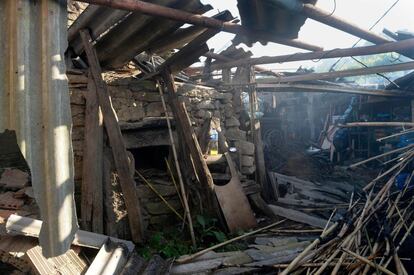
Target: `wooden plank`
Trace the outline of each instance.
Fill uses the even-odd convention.
[[[346,70],[340,71],[329,72],[319,73],[313,73],[301,75],[291,76],[283,76],[270,79],[266,79],[258,81],[258,83],[278,83],[295,82],[315,80],[320,80],[333,79],[341,77],[345,77],[365,75],[390,72],[411,70],[414,69],[414,61],[398,64],[387,65],[370,67],[366,68]]]
[[[119,226],[116,222],[116,215],[114,209],[114,205],[113,207],[114,201],[113,194],[114,188],[112,185],[112,173],[113,169],[112,158],[112,153],[109,148],[105,147],[103,155],[103,189],[105,216],[104,214],[105,228],[105,234],[112,237],[118,237],[117,230]]]
[[[21,235],[39,238],[40,230],[42,226],[42,221],[13,214],[7,219],[6,228],[8,234],[17,235]],[[98,249],[107,241],[108,237],[104,235],[96,233],[80,230],[75,233],[74,239],[72,243],[74,245]],[[120,243],[127,247],[129,252],[131,252],[135,249],[135,245],[132,242],[120,239],[109,237],[113,242]]]
[[[414,38],[395,42],[390,42],[378,45],[350,48],[335,49],[305,53],[299,53],[276,56],[266,56],[254,58],[247,58],[236,60],[229,60],[217,59],[221,61],[225,61],[225,63],[214,62],[211,67],[212,70],[215,70],[249,65],[270,64],[291,62],[308,60],[336,58],[354,56],[372,55],[381,53],[403,51],[414,47]]]
[[[317,217],[312,216],[296,210],[289,209],[274,205],[269,205],[270,209],[275,213],[275,215],[286,218],[290,220],[310,225],[318,228],[322,228],[323,229],[327,225],[328,221]],[[329,227],[331,224],[330,222]]]
[[[84,230],[92,231],[98,233],[103,233],[103,209],[102,186],[102,166],[103,160],[102,156],[103,152],[103,120],[102,113],[99,106],[96,88],[93,79],[89,76],[88,83],[88,92],[85,93],[86,104],[85,109],[85,132],[84,137],[83,160],[82,182],[81,193],[81,210],[82,226]]]
[[[331,93],[335,93],[356,94],[373,96],[388,97],[413,97],[414,95],[398,90],[365,89],[360,87],[349,87],[329,85],[298,84],[262,84],[260,83],[255,86],[260,91],[280,93],[283,92],[302,92],[319,93],[324,92]]]
[[[170,106],[175,118],[176,126],[180,128],[186,145],[190,152],[191,157],[193,161],[197,176],[204,190],[210,194],[214,187],[214,182],[206,162],[204,158],[199,144],[195,133],[190,121],[189,116],[183,104],[178,101],[178,98],[176,88],[174,84],[173,77],[167,68],[166,70],[162,72],[162,76],[166,85],[169,98],[168,103],[169,101]],[[212,199],[210,195],[207,195],[207,205],[213,210],[212,203]]]
[[[253,212],[251,208],[248,200],[244,192],[239,179],[238,174],[230,155],[226,151],[225,155],[232,176],[231,181],[224,185],[217,185],[214,187],[215,193],[219,202],[229,230],[231,232],[235,232],[239,230],[245,230],[253,228],[257,225]]]
[[[112,150],[116,169],[120,180],[120,184],[122,189],[128,215],[129,224],[133,241],[136,242],[141,242],[143,239],[143,228],[141,211],[140,206],[140,201],[137,195],[135,182],[130,173],[129,164],[126,149],[118,122],[116,114],[112,106],[109,93],[106,84],[102,79],[101,70],[96,53],[91,44],[91,37],[87,30],[81,30],[81,36],[89,63],[91,73],[96,85],[99,104],[102,110],[104,122],[106,130]]]

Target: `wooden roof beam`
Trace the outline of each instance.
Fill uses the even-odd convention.
[[[116,9],[120,9],[129,11],[138,12],[149,15],[163,17],[172,20],[190,24],[218,30],[235,34],[248,36],[263,39],[267,41],[294,47],[311,51],[319,51],[323,48],[295,39],[291,39],[276,37],[272,34],[259,32],[250,30],[238,24],[230,22],[226,22],[209,17],[191,13],[184,11],[137,0],[119,0],[115,1],[111,0],[77,0],[80,2],[85,2],[90,4],[101,5]]]
[[[396,52],[414,48],[414,38],[395,42],[389,42],[379,45],[351,48],[335,49],[331,50],[306,53],[299,53],[287,55],[275,56],[271,57],[267,56],[255,58],[249,58],[223,63],[213,63],[212,70],[217,70],[225,68],[229,68],[250,65],[269,64],[290,62],[297,61],[320,59],[336,58],[354,56],[370,55],[391,52]]]
[[[354,94],[374,96],[387,97],[414,97],[414,94],[405,93],[398,90],[382,90],[366,89],[359,87],[349,87],[330,85],[301,84],[257,84],[256,87],[259,92],[273,92],[277,93],[286,92],[299,92],[322,93],[322,92],[329,93],[337,93]]]
[[[278,77],[271,79],[258,79],[257,82],[260,83],[277,83],[299,82],[302,81],[322,80],[333,79],[342,77],[346,77],[382,73],[410,70],[414,69],[414,61],[404,63],[391,65],[375,66],[366,68],[347,70],[330,72],[320,73],[314,73],[306,74],[291,76],[284,76]]]

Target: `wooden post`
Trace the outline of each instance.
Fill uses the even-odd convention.
[[[162,77],[166,86],[169,98],[167,98],[174,115],[177,127],[180,128],[183,135],[184,141],[190,152],[191,157],[199,180],[202,185],[202,187],[207,193],[207,204],[210,210],[213,210],[213,195],[214,182],[206,162],[204,158],[195,133],[192,126],[187,112],[183,104],[178,101],[177,92],[174,83],[174,79],[167,67],[162,73]]]
[[[99,107],[95,85],[93,79],[89,75],[88,86],[88,91],[85,95],[86,99],[85,118],[85,127],[83,157],[83,161],[81,203],[81,210],[82,226],[84,230],[92,231],[96,233],[103,233],[103,209],[102,186],[103,142],[103,120],[101,111]]]
[[[263,144],[261,134],[261,130],[260,121],[256,117],[256,113],[258,109],[258,105],[257,92],[254,86],[250,86],[249,92],[249,96],[251,119],[251,132],[255,146],[256,175],[256,180],[262,187],[262,193],[265,199],[270,199],[270,195],[269,186],[267,182],[267,177],[265,161],[264,157]],[[254,70],[252,67],[250,70],[250,83],[255,82],[255,75]]]
[[[123,139],[116,115],[111,103],[110,96],[106,84],[102,78],[101,72],[102,73],[96,53],[95,49],[92,47],[90,33],[86,30],[81,30],[80,33],[88,60],[92,77],[96,85],[99,104],[102,110],[104,122],[106,130],[112,150],[116,169],[119,177],[128,215],[129,224],[133,241],[136,242],[141,242],[143,238],[143,226],[139,199],[136,192],[136,187],[134,179],[131,176],[126,148]]]

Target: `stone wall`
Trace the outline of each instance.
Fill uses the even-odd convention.
[[[255,172],[254,153],[254,145],[246,140],[246,132],[240,129],[239,115],[233,106],[233,92],[218,91],[212,88],[197,86],[189,84],[177,83],[177,90],[179,94],[179,100],[184,101],[196,134],[200,131],[203,124],[206,120],[213,118],[220,121],[221,128],[229,143],[240,151],[239,163],[241,172],[245,175],[251,175]],[[160,96],[153,82],[149,81],[140,82],[133,78],[107,78],[113,106],[117,114],[122,129],[128,129],[128,136],[124,134],[125,141],[131,148],[131,130],[140,128],[144,122],[159,118],[165,117],[165,113]],[[85,102],[84,95],[87,91],[87,78],[82,75],[69,75],[73,124],[73,139],[75,163],[75,177],[78,193],[81,182],[84,123],[85,115],[84,110]],[[172,212],[147,186],[142,185],[137,188],[143,204],[145,220],[150,224],[161,224],[171,218]],[[182,213],[181,206],[173,185],[168,179],[154,181],[155,188],[165,195],[172,206],[176,207]],[[162,141],[156,138],[151,138],[156,145],[165,142],[169,143],[167,130],[165,130]],[[169,110],[166,111],[172,116]]]

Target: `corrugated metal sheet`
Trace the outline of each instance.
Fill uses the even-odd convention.
[[[68,249],[78,228],[74,204],[73,159],[71,143],[71,122],[68,87],[65,71],[64,52],[67,47],[67,23],[66,0],[40,0],[36,1],[22,0],[0,0],[0,7],[0,93],[0,133],[6,129],[15,130],[19,146],[29,165],[32,177],[32,182],[43,222],[40,238],[40,243],[46,256],[54,256],[62,254]]]
[[[183,24],[179,22],[175,22],[170,20],[146,15],[137,12],[131,13],[127,13],[105,7],[90,5],[79,17],[69,29],[69,44],[75,51],[75,53],[80,54],[79,45],[79,39],[76,34],[80,28],[87,28],[91,30],[92,36],[97,40],[95,45],[100,62],[102,66],[109,69],[121,67],[131,60],[136,56],[151,47],[153,42],[161,43],[160,40],[179,29]],[[208,5],[204,5],[198,0],[155,0],[147,2],[183,10],[194,13],[203,13],[212,8]],[[103,14],[106,16],[95,16],[98,14]]]
[[[289,11],[278,6],[271,0],[238,0],[238,6],[241,18],[242,25],[252,30],[256,30],[275,35],[275,37],[280,37],[294,39],[298,37],[298,33],[307,18],[307,17],[294,12]],[[251,37],[247,42],[245,37],[236,36],[235,44],[242,43],[251,44],[258,41]],[[317,0],[300,0],[305,3],[316,4]]]

